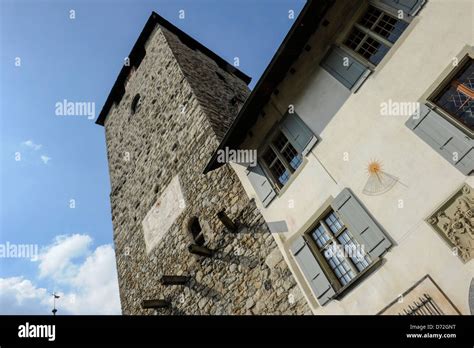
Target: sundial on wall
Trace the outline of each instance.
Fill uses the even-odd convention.
[[[368,178],[363,190],[363,194],[374,196],[383,194],[390,190],[398,181],[398,178],[387,173],[382,170],[382,166],[381,162],[376,160],[372,160],[367,166]]]

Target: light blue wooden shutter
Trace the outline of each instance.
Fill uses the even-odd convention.
[[[349,189],[345,188],[334,200],[331,205],[334,210],[339,214],[342,221],[358,242],[364,247],[364,251],[374,259],[382,255],[393,244],[390,240],[374,220]]]
[[[276,193],[272,186],[270,182],[264,173],[260,165],[258,164],[253,167],[251,166],[247,167],[247,175],[249,180],[254,188],[257,195],[263,204],[264,207],[268,206],[273,199],[276,195]]]
[[[317,138],[308,126],[304,122],[295,112],[291,113],[287,112],[280,126],[282,130],[299,153],[306,155],[312,148],[317,142]]]
[[[411,16],[414,16],[419,11],[426,1],[427,0],[380,0],[384,3],[398,10],[403,10],[403,12]]]
[[[326,276],[307,243],[303,237],[300,237],[294,241],[291,247],[291,251],[294,257],[301,268],[302,272],[321,305],[323,305],[330,301],[335,294],[335,291],[329,280]]]
[[[438,113],[422,103],[420,107],[420,114],[411,116],[406,123],[407,127],[413,130],[417,135],[437,152],[465,175],[470,175],[474,169],[474,141],[467,135]]]
[[[350,55],[339,47],[333,46],[320,64],[326,70],[347,88],[355,92],[370,73],[370,69],[356,60]]]

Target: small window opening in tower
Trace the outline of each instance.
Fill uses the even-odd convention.
[[[191,234],[196,245],[203,246],[205,242],[204,236],[198,217],[194,217],[190,219],[189,224],[189,231]]]
[[[140,94],[136,94],[132,101],[131,106],[131,113],[132,115],[139,111],[141,105],[140,100]]]

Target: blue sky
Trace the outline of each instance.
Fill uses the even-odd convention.
[[[48,313],[50,293],[55,290],[63,296],[57,303],[62,313],[119,313],[113,247],[109,196],[110,188],[107,163],[104,129],[85,116],[55,116],[55,104],[64,100],[95,103],[95,112],[97,116],[119,72],[124,59],[130,51],[151,12],[155,11],[231,63],[236,56],[240,58],[240,69],[253,78],[251,87],[255,85],[294,21],[287,14],[293,9],[296,16],[304,5],[304,0],[128,0],[124,1],[100,0],[88,1],[0,0],[0,34],[1,38],[0,103],[1,156],[0,185],[0,244],[38,244],[40,257],[35,263],[26,258],[0,257],[0,313]],[[106,298],[114,298],[106,309],[96,305]],[[179,19],[179,10],[185,10],[185,19]],[[93,270],[96,279],[87,278]],[[72,9],[76,19],[70,19]],[[70,208],[72,198],[76,207]]]

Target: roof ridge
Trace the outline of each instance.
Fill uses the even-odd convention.
[[[146,53],[144,48],[147,41],[158,24],[174,34],[186,45],[197,49],[217,63],[222,68],[238,77],[248,85],[252,81],[250,77],[192,37],[177,27],[154,11],[152,12],[128,56],[130,63],[129,65],[123,65],[111,90],[103,106],[95,123],[103,126],[108,113],[113,104],[121,99],[125,91],[124,84],[126,80],[133,68],[138,66]]]

